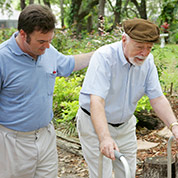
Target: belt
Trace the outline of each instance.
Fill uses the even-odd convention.
[[[91,115],[90,112],[85,109],[86,108],[80,107],[84,113],[86,113],[89,117]],[[111,123],[107,123],[114,127],[118,127],[122,125],[123,124],[125,123],[119,123],[115,124]]]
[[[90,112],[85,109],[82,107],[81,108],[83,111],[84,112],[89,116],[90,116]]]
[[[114,127],[118,127],[124,124],[125,123],[119,123],[115,124],[111,123],[107,123]]]

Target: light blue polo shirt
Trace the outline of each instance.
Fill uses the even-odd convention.
[[[106,115],[108,122],[113,123],[122,123],[128,121],[132,116],[136,108],[138,100],[145,94],[151,99],[158,97],[163,95],[161,87],[159,81],[156,66],[155,66],[152,54],[149,55],[143,65],[139,66],[134,66],[129,64],[124,56],[122,46],[122,42],[117,42],[112,44],[104,46],[98,49],[93,55],[88,68],[79,98],[79,105],[89,111],[90,111],[90,93],[102,97],[105,101],[105,109]]]
[[[73,56],[66,56],[60,53],[51,45],[49,49],[47,49],[43,55],[39,56],[37,61],[33,60],[33,58],[27,54],[22,51],[19,47],[16,42],[15,37],[17,34],[16,32],[11,38],[0,45],[0,124],[8,128],[19,131],[31,131],[47,126],[53,117],[52,107],[54,86],[55,82],[55,78],[58,76],[66,76],[70,75],[74,68],[75,62]]]

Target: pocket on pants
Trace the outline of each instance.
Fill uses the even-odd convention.
[[[88,116],[79,109],[78,113],[77,114],[77,126],[78,132],[79,132],[81,136],[90,136],[90,135],[95,133],[95,131],[91,120],[89,116]]]

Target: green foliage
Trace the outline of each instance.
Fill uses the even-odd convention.
[[[149,101],[149,99],[146,95],[144,96],[139,100],[137,105],[136,112],[147,111],[145,112],[150,112],[150,111],[152,108]]]
[[[164,92],[170,92],[168,91],[171,85],[172,82],[173,84],[173,88],[175,91],[178,90],[178,79],[177,81],[178,72],[177,67],[178,69],[178,58],[177,54],[178,46],[176,45],[167,45],[163,48],[161,48],[157,45],[156,45],[152,53],[153,54],[155,59],[155,63],[157,67],[162,88],[166,91]]]
[[[68,34],[63,31],[62,31],[58,29],[56,29],[55,32],[55,36],[52,41],[52,45],[59,51],[61,52],[64,51],[62,52],[69,50],[67,49],[71,49],[68,47],[68,43],[70,39],[69,38]]]
[[[134,113],[134,115],[135,115],[137,119],[137,124],[139,122],[140,118],[136,116],[139,115],[139,113],[146,112],[144,113],[149,113],[152,109],[152,107],[150,103],[149,98],[145,95],[138,101],[136,109]]]
[[[57,128],[58,126],[62,129],[67,133],[76,135],[76,123],[75,118],[79,105],[78,103],[79,95],[84,78],[86,69],[75,72],[70,76],[66,78],[62,77],[56,78],[56,81],[54,91],[53,104],[54,118],[53,120]],[[70,30],[64,31],[56,30],[56,35],[52,43],[59,51],[67,55],[76,54],[93,51],[101,46],[117,41],[121,39],[121,34],[118,28],[111,33],[107,33],[103,36],[99,36],[97,32],[93,32],[92,34],[82,34],[82,38],[80,40],[75,38]],[[155,59],[155,63],[157,67],[160,81],[163,88],[168,94],[171,83],[173,83],[174,91],[178,91],[178,82],[177,78],[178,74],[178,58],[177,53],[178,49],[178,45],[167,45],[163,48],[160,48],[160,45],[155,45],[152,50],[152,55],[153,53]],[[151,108],[148,97],[147,96],[143,96],[138,103],[136,110],[136,112],[141,112],[143,111],[150,112]],[[10,36],[17,30],[13,29],[6,30],[0,30],[0,43],[10,38]]]
[[[5,41],[11,37],[12,35],[16,30],[17,29],[12,28],[10,29],[1,29],[0,32],[0,43],[4,42]]]
[[[78,102],[79,98],[79,94],[84,76],[82,75],[79,77],[78,77],[74,74],[72,78],[66,78],[62,77],[60,78],[56,78],[55,89],[54,87],[53,103],[54,119],[53,119],[55,124],[58,125],[60,124],[61,129],[63,128],[65,132],[66,132],[69,134],[75,134],[75,117],[79,106]]]
[[[69,55],[74,54],[78,54],[84,52],[89,52],[95,50],[100,47],[106,44],[108,44],[117,41],[121,39],[121,33],[120,29],[115,29],[110,33],[105,33],[105,35],[101,36],[96,32],[94,31],[90,34],[86,32],[81,33],[80,38],[81,39],[75,38],[77,37],[73,34],[73,30],[71,29],[70,29],[63,31],[56,29],[55,33],[55,37],[52,42],[52,45],[58,49],[60,51],[65,54]]]
[[[5,9],[7,13],[8,12],[10,15],[12,13],[11,4],[12,4],[12,0],[7,0],[9,1],[4,0],[0,0],[0,8],[2,13],[4,13]]]
[[[163,2],[161,13],[158,19],[162,25],[164,22],[168,22],[166,23],[170,24],[169,31],[169,38],[168,38],[170,43],[176,43],[177,45],[178,41],[178,29],[177,31],[178,27],[178,0],[164,0]]]
[[[78,99],[80,87],[76,91],[74,90],[76,87],[81,86],[86,70],[86,69],[74,73],[74,74],[67,79],[61,78],[60,79],[62,84],[57,84],[56,82],[54,97],[54,106],[55,118],[58,123],[60,120],[60,129],[61,127],[69,134],[76,134],[75,125],[75,117],[78,107]],[[160,81],[163,89],[169,88],[171,83],[174,82],[174,90],[177,90],[178,86],[177,75],[178,77],[178,61],[176,53],[178,50],[178,46],[172,45],[167,45],[161,49],[159,44],[154,46],[152,50],[152,54],[153,54],[155,59],[155,63],[157,67]],[[111,33],[101,37],[97,33],[89,34],[85,34],[81,40],[70,37],[72,33],[64,38],[65,42],[61,42],[64,44],[67,43],[66,47],[63,49],[65,54],[75,54],[84,52],[88,52],[96,49],[103,45],[111,43],[120,40],[121,34],[118,30]],[[150,112],[152,108],[150,104],[148,96],[144,96],[139,100],[135,113],[144,112]],[[80,78],[81,76],[80,84],[75,86],[70,81],[74,76]],[[60,95],[62,99],[57,100],[56,96],[55,95],[61,91],[64,91]],[[70,93],[72,93],[78,97],[73,100],[69,97]],[[66,92],[67,87],[70,91]],[[59,106],[56,109],[55,106]],[[58,87],[58,92],[56,91]],[[169,91],[164,91],[167,92]],[[64,103],[65,100],[65,105]]]
[[[178,44],[178,22],[177,24],[178,20],[177,19],[177,22],[172,24],[169,32],[169,36],[168,40],[169,38],[169,43],[174,44]]]
[[[162,23],[164,22],[168,22],[170,24],[176,20],[177,20],[178,3],[178,1],[176,0],[164,0],[163,2],[161,16],[160,14],[159,19],[161,19]]]
[[[61,113],[62,113],[61,115],[62,119],[56,119],[57,122],[61,123],[60,128],[62,131],[63,129],[65,133],[69,135],[75,135],[75,136],[77,135],[76,128],[76,122],[75,117],[79,107],[79,101],[77,100],[70,102],[65,102],[65,101],[60,104],[60,106],[62,109]]]

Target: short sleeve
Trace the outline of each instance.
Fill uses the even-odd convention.
[[[96,51],[93,55],[90,62],[85,78],[81,92],[81,93],[86,94],[93,94],[101,97],[105,99],[108,93],[110,87],[111,69],[110,69],[111,67],[107,59],[107,56],[102,54],[98,51]]]
[[[73,72],[75,64],[74,56],[67,56],[62,54],[61,53],[57,59],[57,67],[58,75],[61,76],[67,77],[68,76]]]
[[[70,75],[73,71],[75,66],[75,61],[74,56],[70,55],[65,55],[59,52],[51,45],[50,58],[53,57],[51,58],[55,58],[57,71],[57,76],[62,76],[66,77]]]

